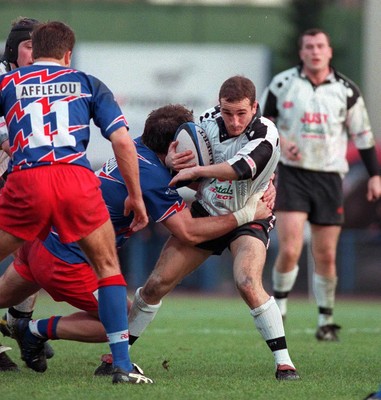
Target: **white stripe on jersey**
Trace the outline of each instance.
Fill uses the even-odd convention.
[[[236,211],[242,208],[246,203],[249,197],[257,193],[264,192],[267,188],[271,177],[275,170],[280,156],[279,137],[277,129],[271,121],[262,117],[258,118],[257,124],[265,125],[266,131],[265,137],[259,137],[254,130],[250,138],[245,134],[220,141],[220,130],[215,118],[220,117],[220,113],[214,113],[213,110],[207,110],[208,118],[203,117],[202,121],[199,123],[206,133],[210,142],[213,152],[213,156],[215,164],[227,161],[232,165],[239,160],[243,160],[247,163],[251,170],[252,177],[254,177],[257,171],[257,167],[255,161],[255,150],[263,141],[267,141],[271,143],[273,150],[271,155],[267,161],[267,165],[260,174],[253,179],[238,180],[232,181],[222,181],[215,179],[204,179],[200,184],[196,196],[201,205],[212,215],[222,215]]]

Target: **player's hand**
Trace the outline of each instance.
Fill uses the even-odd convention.
[[[125,207],[124,211],[124,215],[127,216],[132,212],[134,213],[134,218],[130,225],[131,232],[136,232],[142,229],[147,226],[148,222],[148,217],[143,199],[139,198],[135,200],[128,196],[125,201],[124,205]]]
[[[281,142],[281,150],[287,159],[291,160],[292,161],[297,161],[301,160],[302,156],[301,155],[300,150],[296,143],[292,141],[288,141],[284,139]]]
[[[192,161],[195,157],[191,150],[183,151],[185,152],[176,153],[176,149],[179,141],[175,141],[170,144],[167,155],[165,159],[165,165],[169,168],[176,171],[180,171],[182,169],[191,167],[196,166],[196,163]]]
[[[263,192],[261,192],[250,196],[247,201],[244,207],[241,209],[237,211],[233,212],[233,214],[237,221],[237,225],[240,226],[255,220],[256,218],[256,210],[259,199],[263,196]]]
[[[265,219],[271,216],[272,216],[272,208],[269,207],[267,202],[264,201],[262,196],[262,198],[257,202],[254,219],[256,220],[259,219]]]
[[[173,179],[169,182],[169,186],[176,186],[176,184],[180,181],[193,181],[199,178],[198,172],[199,166],[196,167],[186,168],[179,171],[176,176],[172,178]]]
[[[275,187],[273,183],[273,180],[275,176],[275,174],[274,173],[272,177],[270,180],[269,185],[263,196],[261,200],[268,205],[266,206],[271,210],[274,208],[276,195],[276,191]]]
[[[368,180],[367,200],[373,202],[377,200],[381,197],[381,176],[377,175],[372,177]]]

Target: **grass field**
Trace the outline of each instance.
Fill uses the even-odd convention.
[[[338,299],[336,309],[336,322],[343,326],[339,343],[318,343],[314,337],[316,318],[315,304],[307,299],[290,300],[290,310],[286,325],[286,335],[290,354],[299,371],[302,379],[296,382],[279,382],[275,380],[273,356],[256,330],[248,309],[238,297],[232,298],[197,297],[172,294],[167,297],[155,321],[131,350],[131,359],[145,369],[146,374],[155,380],[155,385],[134,386],[130,385],[112,385],[110,378],[93,378],[93,371],[98,365],[99,356],[109,350],[106,344],[85,344],[63,341],[51,342],[57,354],[49,362],[49,369],[43,374],[38,374],[23,366],[14,342],[8,338],[2,338],[2,343],[14,346],[15,350],[9,353],[22,369],[20,373],[1,373],[1,399],[75,400],[90,399],[134,400],[210,399],[302,400],[306,399],[349,400],[361,400],[370,392],[375,390],[381,381],[381,299],[370,301]],[[53,303],[47,296],[40,296],[36,317],[64,314],[73,311],[69,306]],[[164,360],[168,368],[163,367]]]

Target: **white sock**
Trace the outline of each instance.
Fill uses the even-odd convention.
[[[294,269],[288,272],[284,273],[278,272],[274,266],[272,273],[272,277],[274,294],[278,292],[276,296],[275,295],[275,300],[281,312],[282,316],[285,316],[287,313],[287,298],[288,294],[292,289],[295,283],[299,270],[299,266],[295,265]],[[279,297],[281,293],[281,295],[285,297]]]
[[[38,292],[36,292],[36,293],[30,296],[21,303],[17,305],[12,307],[15,310],[21,313],[32,313],[34,310],[35,303],[37,298]],[[8,326],[12,329],[18,318],[13,316],[8,310],[7,313],[7,322]]]
[[[295,368],[290,358],[286,345],[284,328],[281,313],[273,297],[270,297],[270,299],[262,305],[251,310],[250,313],[254,318],[254,322],[258,330],[272,351],[275,359],[275,364],[288,365]],[[279,343],[282,343],[281,348],[277,348]]]
[[[143,288],[137,288],[133,302],[129,311],[128,321],[129,325],[129,334],[132,336],[139,337],[143,333],[146,328],[152,321],[155,317],[162,303],[162,301],[155,305],[150,305],[144,302],[144,301],[140,295],[140,290]]]
[[[326,277],[319,275],[314,272],[312,278],[313,286],[313,290],[318,308],[319,308],[318,326],[322,326],[333,323],[333,314],[332,316],[335,300],[335,294],[337,283],[337,277],[332,278]],[[328,311],[328,312],[323,313],[321,309]]]

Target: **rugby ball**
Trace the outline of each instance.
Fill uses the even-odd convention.
[[[177,153],[183,152],[188,150],[192,151],[195,157],[192,161],[201,166],[205,166],[213,164],[213,155],[211,146],[206,134],[204,130],[199,126],[192,122],[188,122],[179,126],[176,132],[174,139],[178,141],[178,144],[176,150]]]

